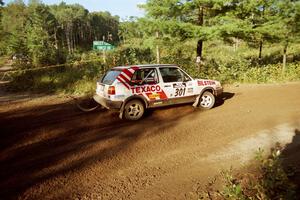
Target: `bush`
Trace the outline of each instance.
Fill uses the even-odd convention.
[[[34,92],[58,93],[79,94],[85,94],[89,93],[94,92],[95,87],[97,78],[101,77],[101,71],[102,65],[96,65],[83,64],[79,66],[73,65],[68,65],[60,67],[48,69],[40,69],[31,71],[21,71],[13,74],[13,81],[9,84],[9,89],[13,91],[22,91],[27,90]]]
[[[206,191],[201,194],[200,199],[213,199],[236,200],[261,200],[292,199],[296,199],[296,186],[289,180],[288,175],[283,169],[282,160],[280,156],[282,148],[278,144],[271,150],[271,154],[267,157],[264,156],[262,150],[258,150],[256,158],[256,161],[245,169],[249,172],[233,173],[232,169],[222,172],[221,176],[223,180],[223,187],[220,191],[213,187],[215,182],[210,183],[207,187]]]

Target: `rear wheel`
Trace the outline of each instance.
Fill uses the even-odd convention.
[[[215,97],[211,92],[207,91],[205,91],[202,95],[200,99],[200,108],[205,109],[210,109],[214,106],[215,102]]]
[[[145,109],[143,103],[139,100],[132,100],[127,103],[126,104],[124,110],[124,115],[127,120],[138,120],[143,116]]]

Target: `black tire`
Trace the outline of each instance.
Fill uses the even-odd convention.
[[[139,100],[135,99],[136,100],[132,100],[126,103],[124,110],[124,113],[125,119],[130,120],[138,120],[142,117],[143,117],[145,110],[144,104]]]
[[[199,102],[199,107],[202,109],[207,110],[213,108],[213,107],[215,103],[215,97],[211,92],[207,91],[205,91],[201,96]]]

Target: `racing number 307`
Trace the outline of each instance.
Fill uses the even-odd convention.
[[[176,88],[175,93],[175,97],[182,96],[186,95],[185,94],[186,88]]]

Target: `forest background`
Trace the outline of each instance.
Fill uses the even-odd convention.
[[[9,90],[21,91],[69,93],[81,95],[88,93],[93,93],[96,80],[112,66],[154,63],[167,63],[176,64],[183,68],[194,77],[201,78],[217,79],[224,83],[261,83],[295,81],[300,80],[300,0],[149,0],[138,6],[145,11],[145,16],[140,18],[130,17],[126,20],[120,20],[120,16],[113,16],[108,12],[90,12],[79,4],[67,4],[63,2],[56,5],[47,5],[38,0],[30,0],[27,5],[21,0],[12,1],[6,5],[0,0],[0,66],[12,64],[12,71],[5,72],[5,79],[9,79]],[[107,51],[92,50],[93,41],[105,41],[115,46],[115,50]]]

